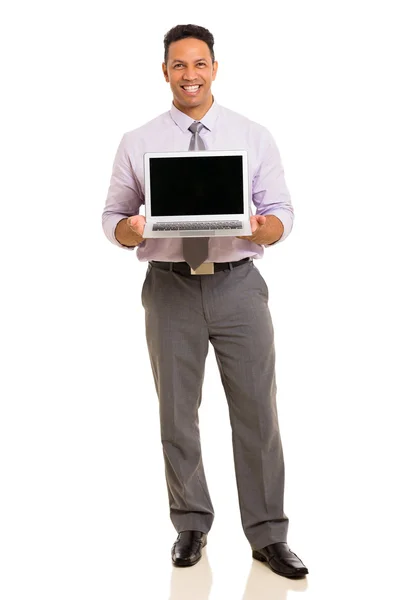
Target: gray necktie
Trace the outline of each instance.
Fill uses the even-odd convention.
[[[183,255],[186,262],[190,265],[193,270],[197,269],[208,257],[208,249],[209,237],[200,237],[198,238],[182,238],[183,250]],[[189,147],[189,151],[196,150],[206,150],[204,142],[199,133],[204,126],[202,123],[194,121],[188,129],[192,132],[192,136]]]

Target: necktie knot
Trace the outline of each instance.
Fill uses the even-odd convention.
[[[204,126],[201,122],[197,121],[199,122],[194,121],[188,129],[192,132],[190,133],[199,133]]]
[[[205,144],[200,133],[205,126],[199,121],[195,121],[187,128],[192,134],[189,147],[189,151],[198,150],[206,150]]]

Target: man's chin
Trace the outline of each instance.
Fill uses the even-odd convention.
[[[180,96],[180,101],[189,105],[198,104],[202,104],[200,103],[204,102],[204,97],[197,96],[189,97],[191,96],[182,95],[184,96]]]
[[[174,96],[174,103],[183,107],[196,107],[200,106],[203,102],[199,99],[195,98],[184,98]]]
[[[189,107],[198,106],[203,105],[201,104],[206,104],[208,99],[203,93],[200,95],[191,97],[180,93],[179,96],[177,95],[174,96],[175,100],[176,101],[180,103],[181,105]]]

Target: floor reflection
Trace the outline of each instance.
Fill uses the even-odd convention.
[[[269,600],[287,600],[287,591],[305,591],[308,586],[307,578],[293,580],[275,574],[266,566],[253,559],[242,600],[265,600],[267,596]],[[192,567],[180,568],[172,567],[169,600],[209,600],[212,584],[212,573],[207,554],[207,550],[203,549],[201,561]]]
[[[270,568],[254,559],[248,577],[247,582],[242,600],[269,600],[287,600],[287,591],[305,591],[308,586],[307,578],[294,580],[273,573]]]
[[[208,600],[211,591],[212,583],[212,572],[208,560],[206,547],[202,552],[202,558],[197,564],[191,567],[185,567],[181,568],[172,566],[171,584],[169,600]]]

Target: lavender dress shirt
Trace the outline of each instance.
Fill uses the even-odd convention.
[[[144,188],[143,154],[148,151],[156,152],[188,150],[192,134],[188,129],[194,120],[171,104],[171,109],[138,128],[124,134],[119,144],[113,165],[111,179],[102,218],[102,224],[105,235],[114,244],[128,250],[137,250],[137,258],[142,262],[153,260],[179,262],[184,261],[182,250],[182,238],[146,239],[136,247],[128,247],[121,244],[115,239],[115,227],[120,220],[139,213],[141,205],[145,203]],[[292,230],[294,214],[290,196],[285,180],[279,151],[271,134],[265,127],[237,113],[218,104],[213,96],[213,104],[201,120],[204,126],[200,133],[208,150],[229,150],[244,149],[248,151],[249,173],[252,183],[252,203],[256,209],[255,214],[274,215],[283,222],[284,232],[278,243],[283,241]],[[264,253],[264,246],[234,237],[212,237],[209,241],[209,256],[205,262],[227,262],[240,260],[246,257],[261,259]],[[251,214],[255,213],[251,204]]]

